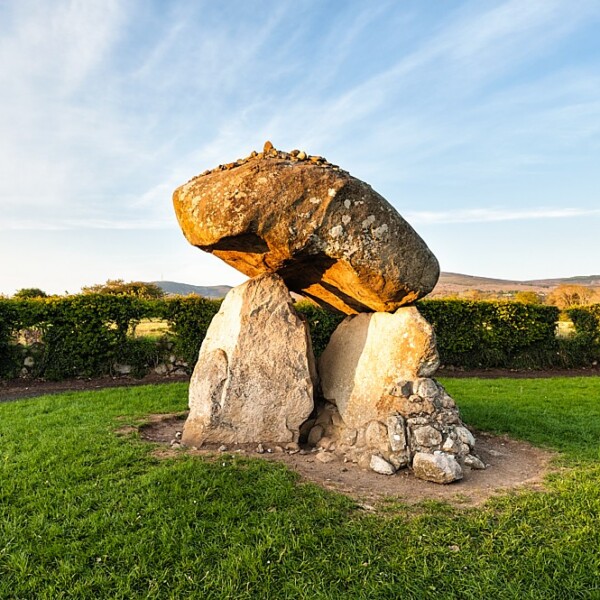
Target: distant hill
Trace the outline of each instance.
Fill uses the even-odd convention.
[[[562,284],[581,285],[588,287],[600,287],[600,275],[580,276],[565,278],[544,279],[520,281],[481,277],[447,272],[442,272],[436,286],[430,296],[444,296],[450,294],[459,294],[468,290],[478,290],[484,292],[501,292],[530,291],[545,294]]]
[[[561,284],[582,285],[588,287],[600,287],[600,275],[580,276],[565,278],[544,279],[523,281],[499,279],[482,277],[446,272],[442,272],[439,280],[430,297],[439,297],[454,294],[459,294],[468,290],[478,290],[482,292],[502,292],[533,291],[544,295]],[[225,285],[213,286],[198,286],[182,283],[167,281],[153,281],[168,295],[184,295],[195,294],[209,298],[223,298],[232,287]]]
[[[166,295],[187,295],[194,294],[209,298],[223,298],[231,288],[231,286],[224,285],[214,286],[197,286],[188,284],[169,281],[154,281],[153,283],[162,289]]]

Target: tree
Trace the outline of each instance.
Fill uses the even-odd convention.
[[[532,291],[520,291],[515,293],[514,301],[526,304],[541,304],[542,300],[540,294]]]
[[[577,306],[584,306],[591,303],[595,293],[593,288],[580,285],[576,285],[562,284],[553,290],[547,297],[547,303],[559,307],[557,308],[565,309]]]
[[[157,285],[153,283],[143,282],[130,282],[126,283],[120,278],[115,280],[109,280],[104,284],[97,284],[90,286],[82,287],[82,294],[98,293],[103,294],[133,296],[140,298],[160,298],[164,296],[163,290]]]
[[[21,299],[44,298],[49,296],[42,290],[38,288],[22,288],[14,294],[13,298],[17,299]]]

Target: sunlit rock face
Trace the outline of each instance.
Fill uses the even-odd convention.
[[[322,375],[321,384],[324,397],[337,405],[340,415],[348,427],[358,428],[375,419],[384,419],[391,413],[409,414],[409,410],[404,405],[409,394],[397,389],[404,382],[412,382],[432,376],[439,366],[439,362],[435,339],[431,325],[422,317],[416,307],[404,307],[393,313],[366,313],[348,317],[337,327],[319,361],[319,370]]]
[[[266,442],[282,443],[299,441],[299,428],[313,410],[313,393],[316,382],[314,360],[307,325],[295,311],[290,294],[283,282],[277,275],[265,274],[230,290],[225,299],[218,314],[213,318],[201,347],[197,364],[191,379],[189,400],[190,412],[183,431],[183,442],[191,446],[199,446],[206,442],[233,443]]]
[[[315,425],[338,453],[385,475],[403,467],[411,467],[417,477],[439,483],[449,483],[462,478],[462,465],[468,464],[472,468],[484,468],[474,450],[476,440],[460,419],[458,407],[442,386],[432,377],[439,366],[435,337],[432,327],[420,314],[416,307],[402,307],[393,314],[378,312],[347,317],[334,332],[317,365],[325,403],[318,406]]]
[[[266,145],[265,151],[197,176],[174,191],[174,206],[181,228],[190,243],[217,256],[251,278],[266,272],[279,274],[290,290],[311,298],[321,305],[349,314],[368,311],[391,312],[404,305],[412,303],[432,290],[439,276],[438,262],[423,240],[386,200],[368,185],[319,157],[310,157],[301,152],[284,153]]]

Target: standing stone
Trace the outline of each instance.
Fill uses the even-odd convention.
[[[350,444],[349,454],[365,467],[374,450],[397,469],[411,464],[417,477],[440,483],[449,483],[462,477],[462,464],[480,465],[474,453],[474,437],[461,421],[457,407],[442,387],[432,377],[439,362],[432,328],[415,307],[402,307],[393,314],[383,313],[364,314],[348,317],[336,329],[319,362],[321,385],[325,399],[338,409],[341,422],[325,432],[329,438],[346,442],[346,431],[353,431],[353,440]]]
[[[337,405],[345,426],[356,429],[373,420],[384,421],[391,413],[405,414],[403,397],[393,396],[391,391],[412,388],[407,382],[432,375],[439,364],[433,331],[430,324],[421,316],[416,307],[402,307],[393,314],[383,313],[366,313],[346,318],[334,332],[319,362],[319,370],[324,398]]]
[[[416,232],[385,199],[370,187],[322,158],[278,151],[268,144],[265,151],[220,167],[196,177],[175,190],[173,197],[175,212],[183,232],[190,243],[217,256],[251,278],[266,272],[278,273],[291,290],[312,298],[318,303],[348,314],[365,311],[393,311],[402,306],[412,303],[432,290],[439,276],[439,266],[436,258]]]
[[[307,419],[313,408],[313,392],[317,377],[307,325],[294,309],[289,292],[279,275],[265,274],[232,289],[227,295],[217,315],[213,318],[201,347],[198,360],[191,379],[189,399],[190,412],[184,427],[182,441],[189,446],[199,446],[204,442],[227,443],[264,442],[282,444],[298,441],[300,425]]]

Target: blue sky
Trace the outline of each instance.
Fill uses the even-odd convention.
[[[244,277],[211,256],[188,245],[177,226],[170,200],[174,188],[206,169],[261,149],[268,138],[280,149],[300,148],[324,156],[372,185],[415,227],[437,256],[444,271],[514,279],[600,274],[600,3],[595,0],[527,0],[452,2],[318,0],[172,1],[128,0],[3,0],[0,9],[0,294],[35,286],[57,294],[114,277],[129,280],[167,279],[201,285],[241,283]]]

